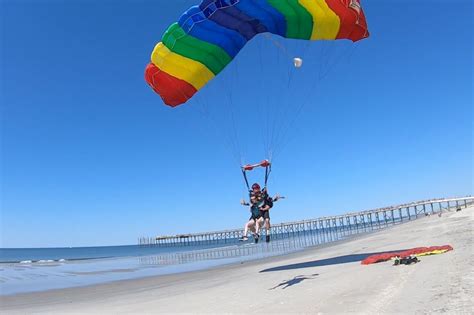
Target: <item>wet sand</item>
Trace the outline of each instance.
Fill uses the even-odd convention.
[[[0,297],[0,311],[5,314],[22,313],[127,313],[346,313],[441,313],[474,314],[473,294],[474,275],[473,228],[474,206],[458,212],[445,212],[441,217],[437,215],[426,217],[331,246],[311,248],[302,252],[250,262],[219,267],[214,269],[178,274],[115,282],[98,285]],[[413,265],[394,266],[389,262],[364,266],[359,261],[373,253],[405,249],[422,246],[453,245],[454,251],[439,255],[420,257],[421,262]]]

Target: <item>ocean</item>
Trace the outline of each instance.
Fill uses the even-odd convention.
[[[350,232],[333,229],[329,229],[299,233],[283,238],[277,238],[268,243],[263,240],[256,245],[251,238],[246,242],[240,242],[236,240],[210,245],[188,246],[140,246],[136,245],[122,246],[86,247],[66,248],[44,248],[0,249],[0,295],[6,295],[90,285],[114,281],[200,270],[230,264],[237,263],[296,252],[311,247],[351,238],[355,235],[368,232],[373,229],[367,226]]]

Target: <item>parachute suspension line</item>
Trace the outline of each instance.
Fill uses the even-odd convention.
[[[265,173],[264,186],[266,189],[268,181],[268,180],[271,170],[271,164],[265,167]]]
[[[268,156],[269,161],[272,162],[272,154],[273,148],[271,147],[270,138],[270,119],[271,115],[269,114],[271,111],[270,101],[270,97],[268,93],[266,96],[266,103],[267,108],[269,108],[268,112],[265,118],[266,130],[266,134],[265,138],[266,144],[266,149],[265,147],[266,152],[265,152]]]
[[[227,141],[224,141],[232,153],[237,162],[240,164],[242,159],[240,145],[238,140],[237,133],[235,125],[235,120],[233,116],[233,112],[231,108],[233,131],[233,135],[228,136]],[[188,20],[192,20],[191,28],[183,33],[176,30],[172,32],[173,43],[171,46],[171,51],[175,46],[177,41],[182,38],[189,34],[196,24],[202,23],[206,20],[210,20],[210,16],[212,16],[215,12],[219,11],[231,6],[233,7],[235,3],[229,5],[217,7],[212,12],[209,16],[206,16],[205,20],[194,20],[192,16],[187,19],[186,24]],[[197,101],[201,106],[202,110],[200,114],[213,122],[215,128],[219,134],[224,135],[226,132],[219,132],[218,124],[215,117],[212,116],[209,109],[208,102],[202,101],[199,96],[197,92],[195,96]],[[210,8],[216,7],[214,1],[211,1],[204,9],[204,11]],[[184,93],[180,92],[183,97],[187,98]],[[231,95],[230,97],[230,102],[232,102]],[[171,82],[172,84],[171,79],[166,78]]]
[[[226,134],[224,132],[220,132],[218,126],[218,125],[214,117],[210,114],[208,103],[202,100],[198,92],[191,101],[195,101],[196,102],[201,106],[195,106],[200,108],[202,109],[197,111],[201,116],[210,121],[211,121],[218,134],[222,135]],[[224,142],[227,147],[233,156],[237,164],[241,165],[239,159],[236,155],[236,151],[235,144],[233,143],[231,138],[230,138],[226,140],[224,136]],[[180,90],[179,94],[180,92],[184,97],[184,94]],[[165,79],[169,80],[171,83],[171,79],[167,78]],[[190,106],[191,108],[196,107],[194,106]]]
[[[234,89],[229,88],[228,92],[229,94],[231,109],[231,117],[233,126],[233,130],[236,140],[237,145],[239,150],[240,161],[242,161],[243,157],[242,145],[240,140],[239,133],[237,128],[236,111],[238,110],[239,106],[235,106],[234,99],[233,95]],[[239,64],[238,60],[239,59],[235,60],[235,72],[234,76],[231,76],[230,79],[238,80],[236,79],[239,78],[239,70],[238,72]],[[232,84],[231,87],[235,86],[235,84]]]
[[[270,118],[271,122],[269,124],[269,131],[270,135],[269,139],[269,151],[272,151],[272,157],[277,141],[278,128],[282,124],[283,114],[287,106],[285,106],[287,101],[288,93],[281,93],[284,89],[283,86],[279,88],[280,93],[276,93],[279,96],[272,99],[273,103],[271,109],[272,114]],[[281,65],[282,59],[278,58],[282,54],[277,54],[277,59],[278,67],[276,67],[277,70],[281,69],[281,74],[283,74],[285,70],[284,69],[285,66],[288,66],[287,59],[283,59],[284,64]],[[285,47],[270,37],[272,43],[278,47],[284,52],[285,56],[289,57],[289,56]],[[285,88],[288,90],[288,87]]]
[[[258,98],[256,101],[256,106],[258,113],[258,117],[264,117],[265,111],[262,99],[262,95],[264,90],[264,87],[263,80],[258,80],[259,82],[259,89]],[[257,47],[258,52],[258,56],[260,73],[261,75],[263,72],[263,67],[262,48],[262,44],[260,40],[257,40],[258,48]],[[262,135],[261,139],[262,139],[264,151],[266,152],[267,147],[266,140],[266,126],[267,125],[263,124],[263,128],[260,128]]]
[[[324,79],[332,70],[334,68],[342,61],[340,60],[351,58],[352,56],[355,52],[358,47],[358,42],[356,42],[346,48],[335,58],[331,64],[328,60],[328,66],[325,72],[320,76],[320,80]]]
[[[290,119],[287,120],[285,128],[282,128],[280,133],[278,137],[280,143],[279,147],[275,149],[274,155],[274,159],[282,152],[284,147],[286,146],[290,139],[290,137],[288,137],[289,131],[292,128],[306,103],[308,103],[310,99],[309,95],[316,90],[319,79],[319,74],[317,70],[314,74],[314,78],[311,85],[309,85],[307,91],[302,93],[307,97],[301,102],[300,102]],[[316,60],[324,61],[322,57],[325,46],[321,45],[322,49],[319,49],[319,56],[315,55]],[[307,53],[308,44],[303,54],[303,55]],[[290,117],[289,115],[285,117]]]
[[[281,122],[281,126],[278,130],[276,137],[276,142],[279,147],[284,140],[284,137],[287,133],[291,126],[291,119],[294,115],[293,110],[293,106],[288,106],[290,104],[286,104],[287,106],[284,106],[283,118]],[[299,90],[295,91],[296,86],[292,86],[293,80],[292,81],[293,75],[298,69],[294,67],[289,67],[291,70],[291,75],[290,79],[288,83],[288,88],[289,92],[285,94],[287,95],[286,103],[290,103],[295,99],[294,94],[298,93],[301,95],[308,95],[311,90],[301,94]],[[298,48],[299,54],[303,59],[310,47],[311,41],[304,41],[302,45]],[[277,147],[274,149],[278,149]]]
[[[236,164],[241,165],[241,152],[240,147],[236,140],[236,132],[234,126],[234,134],[228,134],[221,126],[218,122],[215,116],[211,114],[209,102],[204,100],[204,98],[201,98],[200,91],[197,92],[192,100],[193,102],[195,98],[199,106],[196,106],[202,109],[197,111],[205,118],[209,120],[213,126],[217,134],[219,134],[223,139],[224,144],[231,153]],[[193,105],[189,107],[194,107]]]
[[[322,80],[342,61],[340,60],[346,59],[352,57],[352,56],[358,47],[359,42],[351,43],[346,48],[339,50],[336,55],[336,48],[339,43],[339,45],[342,43],[338,42],[329,41],[328,44],[323,46],[322,52],[322,56],[321,60],[325,62],[320,63],[320,72],[318,80]],[[332,58],[328,56],[336,56]]]
[[[223,142],[232,155],[234,162],[238,165],[240,165],[238,150],[232,138],[224,132],[218,123],[215,117],[216,116],[211,115],[210,111],[208,109],[207,111],[201,112],[202,116],[210,121],[215,130],[215,133],[222,137],[223,141]],[[209,105],[204,105],[202,104],[207,104],[207,102],[203,101],[199,95],[196,95],[195,98],[197,103],[202,106],[204,106],[205,107]]]
[[[242,167],[241,170],[244,178],[247,189],[250,191],[250,188],[246,173],[246,172]]]
[[[268,40],[273,43],[275,47],[279,48],[286,56],[286,57],[291,58],[286,48],[276,40],[268,33],[263,33],[264,37]]]
[[[282,65],[278,66],[278,68],[282,68],[282,73],[284,68],[286,67],[288,74],[288,80],[285,87],[282,87],[278,90],[283,92],[274,101],[280,105],[278,106],[273,106],[271,110],[273,119],[271,125],[269,122],[270,142],[267,152],[270,160],[272,160],[274,155],[273,154],[281,144],[281,135],[285,133],[284,130],[288,128],[289,120],[294,114],[291,102],[294,102],[295,97],[293,96],[299,91],[294,91],[293,77],[295,72],[299,70],[286,62]],[[296,49],[301,53],[300,56],[304,56],[310,46],[310,41],[306,41],[303,46]],[[284,47],[283,45],[279,45],[279,47]],[[288,50],[284,49],[284,53]],[[266,104],[269,104],[268,99]]]
[[[282,142],[281,147],[279,147],[277,152],[275,152],[275,155],[279,155],[284,148],[288,144],[291,139],[288,135],[288,132],[295,123],[300,114],[305,106],[309,103],[310,99],[309,95],[313,92],[317,91],[319,82],[322,80],[320,75],[321,69],[320,67],[320,72],[316,71],[313,78],[312,83],[309,88],[305,93],[307,97],[297,106],[294,117],[290,120],[286,129],[282,137]],[[322,61],[326,59],[322,57],[325,55],[326,48],[325,50],[326,45],[321,45],[319,51],[319,57],[318,59]]]
[[[199,106],[190,106],[194,111],[194,107],[196,107],[197,111],[201,116],[210,121],[216,130],[218,134],[222,135],[226,134],[219,130],[215,117],[212,116],[209,110],[208,102],[202,100],[199,92],[194,95],[194,98],[190,100],[197,102]],[[224,143],[227,147],[233,156],[236,163],[240,165],[239,157],[237,157],[237,153],[239,150],[235,148],[237,147],[230,136],[227,140],[224,135]],[[171,78],[165,77],[171,84],[172,82]],[[184,98],[185,96],[184,92],[178,91]],[[160,73],[163,70],[159,69]]]
[[[277,121],[280,113],[281,111],[281,107],[283,106],[274,106],[274,108],[271,119],[272,121],[269,127],[270,129],[270,138],[269,147],[272,152],[273,150],[275,141],[276,127],[278,123]],[[279,101],[275,99],[274,102],[275,102]]]
[[[242,149],[238,135],[235,118],[234,111],[234,104],[232,94],[229,90],[228,94],[228,98],[229,100],[228,104],[231,120],[232,129],[231,134],[237,150],[238,150],[239,159],[242,160]]]
[[[196,106],[196,107],[203,116],[207,119],[213,119],[213,118],[209,109],[208,102],[203,101],[201,98],[201,97],[200,93],[196,93],[196,101],[199,106]],[[195,98],[191,99],[192,100]]]
[[[278,104],[272,108],[273,116],[273,120],[271,126],[271,139],[270,146],[273,153],[278,143],[278,135],[281,128],[284,123],[284,119],[288,116],[284,114],[292,107],[290,106],[286,106],[292,94],[290,88],[292,81],[292,69],[289,62],[288,64],[284,58],[285,63],[281,64],[279,57],[278,61],[279,67],[278,65],[277,69],[281,69],[281,74],[282,76],[286,69],[287,75],[287,79],[277,91],[281,91],[273,101]],[[289,57],[286,47],[283,51],[284,51],[287,57]],[[284,46],[278,43],[279,47],[284,47]]]
[[[235,115],[235,112],[237,109],[234,104],[232,88],[227,88],[227,95],[228,101],[223,103],[226,104],[231,122],[231,126],[232,128],[230,132],[228,130],[227,132],[233,143],[235,152],[238,157],[237,159],[240,167],[243,159],[242,154],[242,148],[240,140],[238,134]],[[238,63],[236,59],[233,65],[234,75],[228,75],[228,84],[225,85],[228,87],[234,86],[233,78],[238,78]]]
[[[325,79],[328,74],[340,63],[342,59],[346,59],[346,57],[351,57],[354,53],[358,46],[353,44],[344,49],[342,53],[339,53],[335,60],[331,63],[328,57],[325,57],[325,55],[332,55],[329,51],[334,49],[335,45],[331,42],[331,49],[326,49],[324,45],[320,52],[322,56],[320,59],[325,61],[326,67],[320,67],[320,73],[316,75],[313,81],[312,87],[310,88],[309,92],[317,90],[317,86],[321,81]],[[293,118],[289,125],[287,130],[289,130],[291,126],[293,126],[303,109],[309,102],[310,98],[308,97],[296,108],[296,113]],[[285,133],[284,141],[280,151],[279,149],[275,154],[275,155],[279,154],[285,146],[289,143],[291,139]]]
[[[271,137],[270,120],[273,114],[274,106],[272,109],[270,97],[271,93],[262,93],[262,104],[264,107],[264,119],[263,121],[265,125],[265,133],[264,137],[265,143],[265,154],[270,161],[271,159],[271,142],[270,135]],[[263,84],[264,80],[262,80],[262,91],[268,90]],[[261,70],[263,74],[263,57],[261,60],[262,64]],[[266,42],[262,40],[262,44],[266,44]],[[262,56],[262,51],[267,51],[262,49],[260,53]]]
[[[270,131],[269,118],[271,115],[271,108],[269,105],[270,102],[269,97],[269,93],[263,93],[263,91],[266,91],[265,80],[259,80],[260,87],[259,100],[257,106],[256,106],[259,112],[257,116],[262,117],[262,123],[263,127],[261,129],[264,154],[266,158],[270,159],[270,146],[269,139]],[[264,45],[266,42],[262,39],[258,39],[258,51],[259,61],[260,73],[264,73],[263,51],[266,51]]]
[[[288,123],[286,122],[288,118],[292,116],[291,112],[293,109],[290,103],[291,101],[287,95],[293,95],[291,88],[292,88],[293,69],[288,65],[288,80],[286,88],[287,93],[283,93],[282,97],[278,98],[278,102],[282,103],[282,105],[278,106],[278,114],[275,118],[272,140],[272,144],[273,150],[277,150],[278,146],[280,145],[281,135],[287,127]]]
[[[283,150],[289,142],[292,139],[288,137],[288,132],[293,125],[294,125],[302,110],[306,105],[309,101],[309,97],[306,97],[304,101],[300,103],[300,104],[297,108],[295,114],[293,118],[289,123],[288,126],[282,136],[282,140],[281,145],[275,153],[275,156],[279,155]],[[315,91],[317,88],[317,80],[314,80],[311,91]]]
[[[287,84],[287,88],[289,89],[292,81],[292,74],[293,74],[292,70],[290,66],[287,66],[288,76]]]
[[[318,78],[316,79],[321,80],[322,78],[322,73],[325,72],[329,63],[329,56],[331,55],[331,51],[334,46],[333,42],[328,42],[327,45],[321,45],[320,54],[320,59],[321,61],[319,65],[319,71]]]
[[[263,33],[264,37],[268,40],[276,47],[290,60],[291,60],[295,57],[290,56],[286,47],[276,40],[268,33]],[[291,81],[292,75],[291,68],[288,68],[288,88],[289,86]]]
[[[222,135],[224,139],[225,144],[233,156],[235,161],[239,166],[243,164],[242,161],[241,150],[237,133],[233,109],[233,100],[231,91],[229,89],[228,94],[229,99],[228,106],[230,110],[232,122],[233,132],[230,136],[228,134],[227,138],[224,136],[226,133],[219,129],[219,125],[216,119],[211,113],[209,109],[209,103],[203,100],[199,92],[195,94],[191,102],[196,102],[198,106],[189,106],[194,110],[193,108],[196,107],[197,112],[207,120],[211,121],[218,134]],[[243,170],[243,173],[248,190],[249,188],[247,177]],[[165,77],[171,85],[172,82],[171,78]],[[182,91],[177,91],[184,97],[186,97]],[[236,74],[238,67],[234,67]],[[163,71],[160,68],[159,71]],[[227,86],[232,86],[232,84]]]
[[[264,93],[263,91],[266,91],[265,86],[263,83],[263,80],[260,80],[260,99],[258,109],[259,107],[259,113],[258,117],[261,117],[261,128],[263,147],[263,151],[266,158],[268,158],[269,148],[269,122],[268,124],[270,113],[268,104],[269,102],[268,97],[268,93]],[[263,66],[261,70],[263,74]]]
[[[227,102],[226,103],[230,113],[231,113],[231,122],[232,128],[230,132],[223,131],[222,133],[225,134],[227,133],[233,148],[234,152],[234,156],[239,166],[241,165],[242,157],[242,152],[241,147],[239,142],[235,125],[235,119],[234,121],[232,106],[233,106],[231,97],[229,96],[228,95],[229,101]]]

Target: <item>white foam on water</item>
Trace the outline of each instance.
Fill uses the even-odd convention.
[[[20,264],[29,264],[33,262],[30,260],[23,260],[25,261],[20,261]]]

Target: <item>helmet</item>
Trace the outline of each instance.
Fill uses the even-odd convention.
[[[257,183],[255,183],[251,186],[252,190],[260,190],[261,189],[259,184]]]

